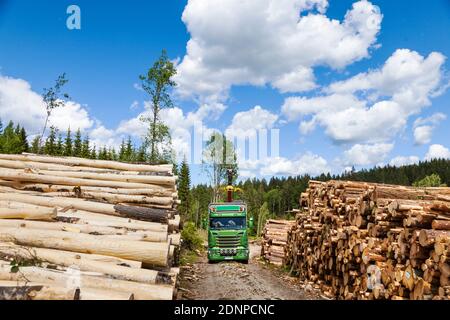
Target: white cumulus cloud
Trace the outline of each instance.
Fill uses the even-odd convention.
[[[418,118],[414,123],[414,132],[415,144],[420,145],[427,144],[431,142],[433,132],[439,124],[442,121],[446,119],[446,115],[442,113],[436,113],[431,116],[427,118]]]
[[[311,132],[318,125],[324,128],[327,135],[336,142],[343,143],[378,143],[388,141],[405,128],[409,118],[431,104],[430,99],[436,96],[437,92],[442,93],[443,65],[446,59],[441,53],[433,52],[427,57],[423,57],[416,52],[400,48],[386,62],[381,69],[359,74],[347,80],[335,82],[323,91],[327,95],[316,96],[311,98],[299,97],[290,97],[286,99],[282,108],[283,114],[291,121],[300,120],[300,130],[303,134]],[[430,140],[432,128],[423,126],[417,126],[416,139],[422,142]]]
[[[0,117],[5,121],[11,120],[24,126],[30,135],[40,134],[45,122],[46,114],[45,105],[41,96],[32,89],[30,84],[26,80],[8,77],[0,75]],[[49,124],[62,131],[66,131],[69,127],[73,130],[79,129],[84,132],[92,128],[94,121],[85,107],[73,101],[68,101],[65,106],[53,110],[49,120]]]
[[[253,137],[257,135],[258,130],[265,129],[271,129],[274,125],[278,118],[278,116],[265,109],[260,106],[255,106],[253,109],[246,111],[236,113],[234,116],[231,124],[226,131],[226,135],[229,137],[239,137],[237,138]]]
[[[183,96],[192,96],[214,100],[225,99],[231,86],[244,84],[259,85],[269,84],[283,92],[295,92],[311,90],[316,87],[312,67],[324,64],[336,70],[369,56],[369,49],[376,45],[376,37],[380,29],[382,17],[378,7],[365,0],[355,2],[341,21],[325,16],[329,1],[323,0],[189,0],[182,17],[191,37],[187,45],[187,53],[178,65],[178,74],[175,78],[179,85],[178,93]]]
[[[263,176],[291,175],[301,175],[305,174],[314,175],[318,175],[330,172],[330,169],[326,160],[319,156],[309,152],[295,159],[289,159],[282,157],[270,158],[265,160],[259,172]]]
[[[430,146],[428,151],[425,157],[425,160],[442,159],[450,159],[450,151],[448,148],[438,144],[435,144]]]
[[[417,164],[420,160],[420,158],[416,156],[399,156],[392,159],[389,164],[392,166],[399,167],[408,165]]]
[[[378,164],[385,160],[389,154],[392,150],[394,146],[393,144],[388,144],[378,143],[380,144],[363,145],[357,144],[348,150],[344,152],[344,161],[346,165],[365,166],[371,165]]]

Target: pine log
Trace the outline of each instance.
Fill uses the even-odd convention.
[[[434,220],[432,223],[432,228],[436,230],[450,230],[450,221],[446,220]]]
[[[160,185],[166,185],[171,186],[175,185],[176,181],[176,177],[172,176],[162,176],[140,175],[111,174],[105,173],[78,172],[64,171],[53,171],[39,170],[39,175],[47,176],[62,177],[68,177],[73,178],[99,180],[112,181],[132,183],[138,183]],[[21,171],[17,171],[18,173]]]
[[[115,279],[133,281],[152,284],[161,284],[159,283],[171,284],[171,279],[168,273],[151,270],[127,267],[123,264],[116,264],[109,262],[102,262],[98,256],[95,260],[88,254],[74,253],[66,251],[38,248],[23,247],[11,244],[0,244],[0,257],[19,257],[30,260],[34,259],[43,262],[66,267],[71,267],[76,266],[82,271],[102,273]],[[106,256],[104,260],[108,260]]]
[[[0,219],[18,219],[31,220],[50,221],[54,220],[57,216],[57,209],[45,208],[30,208],[26,209],[14,208],[10,208],[0,207]]]
[[[63,197],[59,198],[40,196],[22,194],[4,193],[0,193],[0,200],[20,202],[41,206],[71,208],[110,215],[130,218],[147,221],[153,221],[160,222],[167,219],[167,216],[164,218],[163,214],[167,214],[167,211],[156,209],[127,206],[115,205],[83,200],[84,199],[66,198]]]
[[[59,164],[73,166],[82,166],[94,168],[102,168],[120,170],[128,171],[151,172],[172,172],[172,165],[162,165],[156,166],[150,165],[136,164],[132,164],[122,163],[114,161],[95,160],[87,159],[66,157],[54,157],[34,155],[30,154],[18,155],[8,155],[0,154],[0,159],[18,161],[39,162],[46,163]]]
[[[63,176],[45,175],[30,173],[19,172],[15,170],[5,169],[0,170],[0,179],[24,182],[47,183],[63,185],[74,186],[85,186],[108,187],[138,189],[147,187],[148,185],[144,183],[126,182],[119,181],[97,180],[67,177]]]
[[[84,187],[76,186],[55,185],[49,184],[38,184],[16,183],[12,181],[4,181],[0,181],[0,185],[7,186],[16,189],[27,191],[35,191],[44,193],[63,192],[72,192],[76,191],[80,193],[87,193],[91,192],[96,193],[104,193],[124,195],[138,195],[151,196],[172,197],[177,194],[172,190],[164,187],[158,186],[153,186],[149,185],[147,188],[141,189],[129,189],[105,187],[83,186]]]
[[[173,287],[166,285],[157,285],[147,284],[130,281],[112,279],[99,276],[92,276],[80,270],[74,277],[74,274],[56,270],[45,269],[36,267],[20,267],[19,273],[10,273],[10,266],[1,265],[0,268],[0,280],[15,281],[22,281],[27,280],[33,282],[45,283],[56,286],[64,285],[69,288],[72,287],[79,288],[88,288],[126,292],[134,294],[134,298],[140,300],[172,300],[173,292]]]
[[[58,222],[51,223],[47,222],[28,221],[16,220],[0,220],[0,228],[24,228],[42,230],[46,230],[63,231],[77,233],[81,233],[97,235],[101,237],[107,235],[125,239],[141,239],[141,241],[156,242],[166,242],[168,238],[167,232],[139,232],[141,233],[128,232],[124,229],[120,229],[109,227],[98,226],[86,224],[74,224]]]
[[[80,300],[80,288],[73,289],[62,286],[58,287],[36,283],[7,281],[0,281],[0,300],[7,300],[9,301],[18,300],[22,301],[27,300]]]
[[[437,236],[450,236],[450,231],[446,231],[430,230],[424,229],[420,231],[419,240],[421,246],[425,247],[433,245]]]
[[[54,249],[84,253],[91,253],[112,256],[132,260],[140,261],[146,264],[165,267],[168,263],[168,257],[169,247],[168,243],[156,243],[140,241],[134,241],[107,239],[101,240],[96,236],[69,232],[53,231],[49,232],[44,230],[22,229],[0,228],[0,241],[11,242],[21,245],[35,247]]]
[[[96,301],[108,301],[135,300],[133,293],[121,291],[116,291],[108,289],[104,289],[90,288],[84,287],[80,292],[79,300]]]
[[[168,221],[169,212],[167,210],[147,208],[131,206],[115,205],[113,208],[119,215],[130,218],[140,220],[150,221],[154,222],[167,223]]]

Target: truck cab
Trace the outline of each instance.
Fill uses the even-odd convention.
[[[230,260],[248,262],[249,258],[248,232],[247,227],[247,207],[245,203],[241,202],[229,202],[225,203],[214,203],[209,205],[208,216],[209,221],[208,228],[208,259],[210,262],[219,261],[226,261]]]

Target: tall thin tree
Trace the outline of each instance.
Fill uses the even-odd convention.
[[[151,162],[156,163],[166,159],[168,152],[159,150],[164,147],[164,142],[170,141],[170,133],[168,128],[160,119],[160,111],[165,108],[170,108],[174,106],[170,96],[170,90],[177,85],[172,79],[177,72],[173,63],[168,59],[167,52],[163,50],[160,57],[149,70],[146,75],[140,75],[143,90],[150,96],[151,104],[151,115],[147,117],[142,117],[141,120],[149,124],[148,133],[146,137],[150,149],[149,160]]]
[[[42,97],[45,105],[46,111],[46,118],[43,129],[42,133],[39,139],[39,145],[42,145],[42,140],[45,134],[47,127],[49,119],[53,110],[57,108],[64,107],[66,103],[64,99],[71,99],[67,93],[61,93],[63,87],[67,84],[68,80],[65,73],[64,73],[58,77],[54,86],[50,88],[44,88]]]

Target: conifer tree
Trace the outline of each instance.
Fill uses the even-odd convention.
[[[40,137],[39,135],[34,137],[32,141],[31,149],[30,151],[35,154],[39,154],[40,152]]]
[[[64,146],[63,139],[61,134],[58,134],[58,136],[56,144],[56,155],[61,156],[64,154]]]
[[[22,144],[21,137],[16,133],[18,129],[14,127],[14,124],[11,120],[6,127],[5,127],[1,136],[1,144],[0,142],[2,152],[8,154],[14,154],[21,153],[22,148]],[[20,127],[19,129],[19,134],[20,132]]]
[[[132,142],[131,137],[128,137],[125,149],[125,161],[130,162],[134,161],[133,160],[134,148]]]
[[[81,157],[82,149],[82,138],[80,129],[78,129],[76,133],[73,145],[73,156],[77,157]]]
[[[139,148],[136,155],[136,161],[142,163],[146,162],[147,158],[146,151],[146,147],[143,143]]]
[[[181,201],[180,208],[179,206],[180,213],[186,217],[188,216],[190,207],[190,186],[191,182],[190,177],[190,172],[186,157],[182,161],[180,168],[179,177],[179,197]]]
[[[72,156],[73,154],[73,144],[72,140],[70,126],[67,131],[66,137],[65,139],[64,156]]]
[[[96,147],[94,144],[94,148],[93,146],[92,151],[90,155],[90,158],[95,160],[96,158],[97,160],[97,154]]]
[[[50,132],[46,140],[44,147],[44,153],[48,155],[56,155],[56,131],[54,127],[50,127]]]
[[[89,136],[86,136],[84,140],[83,141],[82,146],[81,157],[84,158],[90,158],[91,154],[90,153],[90,145]]]
[[[22,127],[20,131],[20,137],[22,144],[22,152],[29,152],[29,146],[28,139],[26,131],[24,127]]]
[[[122,142],[119,148],[119,161],[125,161],[125,149],[126,147],[125,142],[122,138]]]

